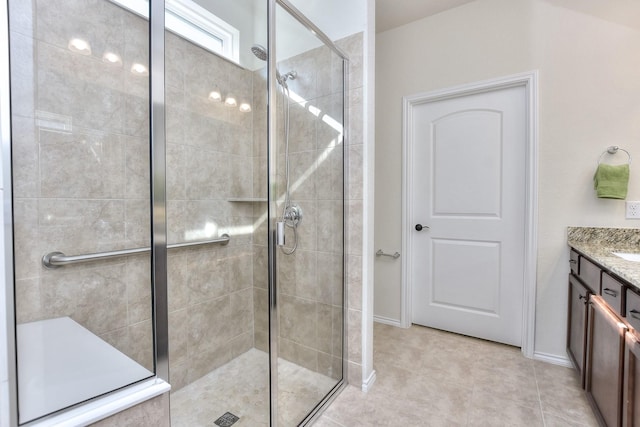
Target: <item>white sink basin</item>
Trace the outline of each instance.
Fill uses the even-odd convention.
[[[619,257],[628,261],[636,262],[640,262],[640,253],[633,253],[617,252],[613,252],[613,254]]]

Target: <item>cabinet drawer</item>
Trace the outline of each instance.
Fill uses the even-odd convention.
[[[600,290],[600,283],[601,269],[596,265],[585,258],[580,256],[579,261],[579,276],[583,281],[588,288],[590,288],[593,293],[598,294]]]
[[[573,274],[578,275],[579,273],[579,255],[575,250],[571,250],[570,253],[570,259],[569,261],[570,265],[570,269]]]
[[[601,296],[612,309],[615,313],[625,317],[624,298],[624,293],[625,289],[623,284],[606,272],[602,272]]]
[[[634,292],[630,289],[626,289],[626,319],[629,324],[635,329],[637,335],[640,333],[640,296]]]

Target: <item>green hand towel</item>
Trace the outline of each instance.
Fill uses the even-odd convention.
[[[597,197],[601,198],[620,199],[626,199],[629,176],[629,164],[617,165],[599,164],[594,176],[594,188],[597,193]]]

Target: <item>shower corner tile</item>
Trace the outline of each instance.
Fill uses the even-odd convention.
[[[151,399],[96,423],[92,424],[93,427],[126,427],[145,426],[166,427],[170,427],[169,406],[169,392]]]
[[[353,386],[357,389],[360,390],[362,386],[362,365],[351,361],[348,361],[348,370],[347,375],[348,379],[348,383]]]

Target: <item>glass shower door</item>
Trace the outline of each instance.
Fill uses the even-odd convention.
[[[169,352],[171,395],[171,421],[173,426],[225,425],[269,426],[269,386],[267,266],[266,161],[266,63],[252,55],[251,45],[255,43],[265,44],[266,35],[252,24],[259,21],[266,29],[266,11],[263,0],[246,1],[192,2],[180,1],[181,6],[189,6],[191,13],[178,21],[184,25],[189,15],[195,25],[190,29],[169,28],[177,12],[167,0],[165,47],[167,148],[167,209],[168,243],[212,241],[228,237],[228,242],[176,248],[168,250]]]
[[[277,135],[273,152],[277,154],[277,166],[270,176],[276,189],[275,228],[284,228],[285,242],[276,249],[276,283],[278,347],[277,378],[277,404],[278,426],[294,426],[303,421],[343,377],[344,267],[344,116],[344,60],[338,53],[292,15],[295,11],[278,6],[276,12]]]
[[[29,422],[155,375],[152,308],[150,212],[148,20],[108,0],[10,1],[9,6],[11,75],[13,221],[19,423]]]

